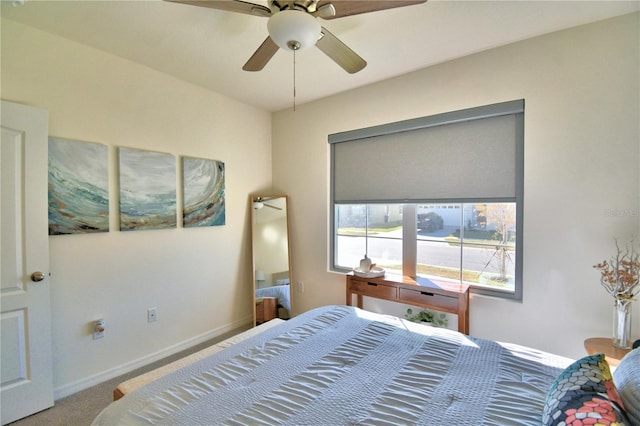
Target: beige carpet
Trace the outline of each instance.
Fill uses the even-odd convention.
[[[14,426],[89,426],[93,420],[107,405],[113,401],[113,391],[120,383],[205,348],[246,330],[248,326],[230,332],[171,356],[126,374],[100,384],[57,401],[53,407],[10,424]]]

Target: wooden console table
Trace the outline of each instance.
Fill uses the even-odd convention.
[[[346,304],[352,307],[352,295],[357,295],[357,307],[362,308],[364,296],[404,303],[458,315],[458,330],[465,334],[469,334],[469,286],[465,284],[442,282],[437,282],[424,278],[419,277],[415,279],[406,276],[387,274],[383,277],[377,278],[366,278],[355,276],[352,272],[346,275]]]

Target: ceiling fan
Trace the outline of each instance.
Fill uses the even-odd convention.
[[[363,69],[368,63],[324,27],[317,22],[316,17],[329,20],[354,15],[423,3],[428,0],[268,0],[269,7],[241,0],[164,0],[171,2],[211,8],[269,18],[267,25],[269,35],[245,64],[242,70],[249,71],[261,71],[280,48],[295,51],[305,49],[314,45],[349,73],[355,73]]]
[[[264,208],[262,207],[267,207],[278,210],[282,210],[282,208],[271,204],[266,203],[275,198],[270,198],[258,197],[254,200],[253,205],[254,209],[257,210]]]

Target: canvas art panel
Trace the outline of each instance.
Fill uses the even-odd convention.
[[[109,232],[108,152],[107,145],[50,137],[48,143],[48,203],[49,235]]]
[[[170,154],[126,148],[119,148],[120,190],[120,227],[121,231],[176,228],[177,224],[176,209],[176,168],[175,157]]]
[[[182,161],[183,171],[183,196],[184,200],[183,213],[183,227],[191,227],[219,226],[225,224],[225,163],[219,161],[187,157],[183,157]]]

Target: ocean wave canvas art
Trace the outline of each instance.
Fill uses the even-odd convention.
[[[177,223],[176,210],[176,168],[175,157],[170,154],[126,148],[119,148],[120,188],[120,227],[121,231],[152,229],[161,229],[176,228]]]
[[[183,173],[183,196],[184,200],[183,213],[183,227],[191,227],[219,226],[225,224],[225,163],[219,161],[186,157],[182,158]]]
[[[48,143],[48,203],[49,235],[54,235],[109,232],[108,157],[107,145],[50,137]]]

